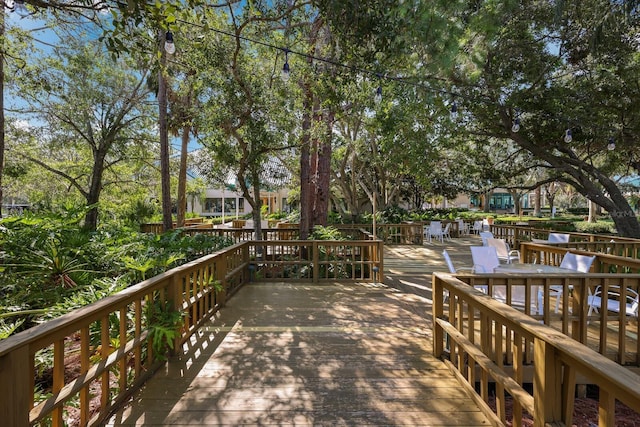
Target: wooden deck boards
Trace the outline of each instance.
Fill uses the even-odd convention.
[[[228,303],[219,316],[189,342],[186,356],[171,362],[148,383],[131,404],[110,419],[107,426],[195,426],[249,425],[308,426],[313,425],[350,426],[373,425],[449,426],[485,426],[491,423],[467,395],[444,364],[431,356],[431,304],[423,297],[378,284],[335,284],[314,286],[309,284],[259,283],[243,287]],[[385,260],[387,269],[400,271],[404,262],[400,254],[396,262],[392,247]],[[425,260],[415,259],[416,266]],[[407,267],[412,271],[413,261]]]

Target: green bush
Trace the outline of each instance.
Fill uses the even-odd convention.
[[[0,284],[0,299],[4,302],[0,308],[0,336],[4,337],[28,328],[59,312],[60,307],[76,307],[85,293],[104,296],[117,291],[122,283],[127,286],[183,263],[232,245],[233,239],[202,234],[190,236],[175,230],[161,235],[146,234],[115,227],[111,229],[103,228],[96,232],[89,232],[81,228],[84,210],[71,211],[53,213],[27,214],[21,217],[11,217],[0,221],[0,270],[2,277]],[[112,286],[112,280],[117,280],[119,286]]]
[[[606,222],[602,221],[593,223],[584,221],[575,223],[576,231],[583,233],[596,234],[616,234],[615,225],[611,222]]]

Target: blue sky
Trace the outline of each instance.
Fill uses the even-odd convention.
[[[37,43],[37,48],[41,49],[45,52],[49,52],[53,49],[50,45],[56,46],[60,44],[60,40],[54,32],[47,28],[46,22],[33,16],[22,17],[15,13],[6,13],[5,18],[7,27],[13,26],[17,26],[23,29],[30,31]],[[10,109],[16,106],[24,105],[19,98],[13,97],[5,91],[5,108]],[[191,151],[201,148],[195,138],[191,137],[188,150]],[[179,153],[181,146],[180,138],[172,138],[170,141],[175,150]],[[152,100],[156,102],[156,97],[152,95]]]

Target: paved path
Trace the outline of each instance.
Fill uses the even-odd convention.
[[[148,383],[130,406],[114,416],[107,425],[186,426],[258,425],[265,426],[489,426],[489,421],[466,394],[443,363],[431,356],[431,324],[430,301],[425,297],[380,284],[340,284],[320,285],[276,283],[258,283],[243,287],[229,302],[219,315],[191,341],[187,355],[172,361]],[[420,254],[437,245],[421,247],[388,247],[385,270],[390,283],[405,281],[426,288],[424,278],[430,268],[421,267],[427,260]]]

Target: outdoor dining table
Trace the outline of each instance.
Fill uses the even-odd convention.
[[[519,263],[505,264],[500,265],[494,269],[494,273],[516,273],[525,275],[536,274],[587,274],[570,269],[549,265],[541,264]],[[541,286],[532,286],[531,291],[532,313],[543,314],[542,308],[543,306],[543,295]],[[503,287],[495,287],[493,297],[498,300],[506,301],[506,289]],[[557,299],[556,304],[556,313],[559,306],[558,301],[562,294],[562,286],[551,286],[550,291],[555,293]],[[525,300],[522,290],[515,290],[513,296],[514,300],[519,300],[518,302],[523,303]],[[572,290],[573,286],[569,284],[569,289]]]
[[[494,269],[494,273],[511,273],[534,274],[540,274],[565,273],[573,274],[578,273],[574,270],[568,269],[550,265],[541,264],[519,263],[513,263],[511,264],[502,264]]]

